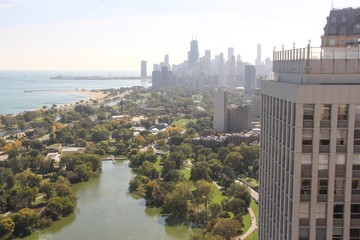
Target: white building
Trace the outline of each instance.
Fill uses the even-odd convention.
[[[307,48],[286,51],[274,52],[274,81],[262,81],[261,108],[261,141],[260,162],[259,239],[263,240],[352,239],[360,239],[360,48],[310,48],[309,44]]]
[[[228,93],[222,88],[218,88],[216,92],[214,94],[214,114],[213,127],[215,130],[224,132],[226,131],[227,119],[227,113],[228,97]]]

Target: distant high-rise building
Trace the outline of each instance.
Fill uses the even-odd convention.
[[[257,66],[261,65],[261,45],[259,44],[257,44],[257,57],[255,63],[256,67]]]
[[[160,87],[165,87],[169,86],[169,71],[167,67],[163,66],[161,69],[161,80],[162,86]]]
[[[227,117],[228,94],[223,88],[222,88],[218,88],[216,92],[214,94],[214,114],[213,127],[215,130],[224,132],[226,131]]]
[[[164,56],[164,65],[170,70],[169,55],[168,54]]]
[[[162,81],[161,72],[158,70],[154,70],[152,73],[152,88],[156,90],[161,88],[162,86]]]
[[[357,47],[360,45],[360,8],[345,8],[343,9],[335,9],[331,10],[329,15],[327,19],[327,22],[324,28],[324,33],[322,37],[322,47],[338,47],[342,46]]]
[[[235,55],[234,54],[234,48],[233,47],[229,47],[228,50],[228,61],[230,62]]]
[[[229,132],[240,132],[251,129],[251,113],[249,105],[239,106],[231,104],[227,109],[227,122],[226,131]]]
[[[190,51],[188,53],[188,63],[189,69],[193,69],[196,65],[197,61],[198,63],[199,58],[198,41],[196,40],[192,40],[191,42]]]
[[[244,83],[245,93],[248,94],[252,93],[255,88],[256,80],[256,70],[254,65],[247,65],[245,66],[244,79]]]
[[[147,76],[147,62],[144,60],[142,60],[141,63],[141,78],[146,78]]]

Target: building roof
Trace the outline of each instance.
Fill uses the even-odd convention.
[[[327,18],[327,22],[324,28],[324,36],[333,35],[359,35],[360,33],[360,8],[346,8],[342,9],[335,9],[331,10],[329,15]]]

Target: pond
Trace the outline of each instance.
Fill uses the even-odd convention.
[[[128,192],[128,185],[130,180],[133,175],[128,165],[128,161],[118,161],[114,165],[110,160],[103,163],[103,172],[100,177],[91,180],[74,186],[78,199],[77,207],[75,213],[56,222],[50,227],[35,233],[24,239],[29,240],[45,240],[50,239],[54,240],[73,239],[81,240],[82,239],[113,239],[136,240],[140,239],[155,240],[180,240],[189,239],[189,228],[186,226],[174,226],[170,227],[166,225],[164,217],[159,216],[161,210],[157,208],[146,208],[144,199],[136,200],[131,197]]]

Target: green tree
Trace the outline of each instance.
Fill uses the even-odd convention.
[[[9,217],[5,217],[5,218],[0,219],[0,238],[5,235],[7,234],[11,235],[13,232],[15,228],[15,224],[13,220]]]
[[[31,233],[34,228],[38,226],[40,217],[39,213],[33,210],[26,208],[22,208],[18,213],[14,214],[13,219],[13,220],[15,224],[15,228],[14,230],[15,234],[24,236],[31,234]]]
[[[190,180],[195,181],[201,180],[202,179],[207,181],[211,181],[211,176],[210,178],[211,172],[207,162],[201,161],[202,162],[197,162],[192,166],[190,174],[191,174],[190,179]]]
[[[215,186],[211,183],[208,182],[204,180],[197,180],[195,184],[196,189],[195,192],[195,198],[199,203],[204,204],[206,216],[206,220],[207,220],[208,212],[208,206],[212,199],[215,193]]]
[[[218,218],[212,230],[212,234],[214,235],[218,235],[223,237],[227,240],[229,240],[233,237],[237,236],[241,229],[241,227],[242,227],[240,222],[236,220],[228,218]]]
[[[230,152],[226,157],[224,161],[224,164],[229,167],[233,169],[235,173],[239,174],[240,173],[244,172],[244,169],[243,158],[241,154],[236,152]]]

